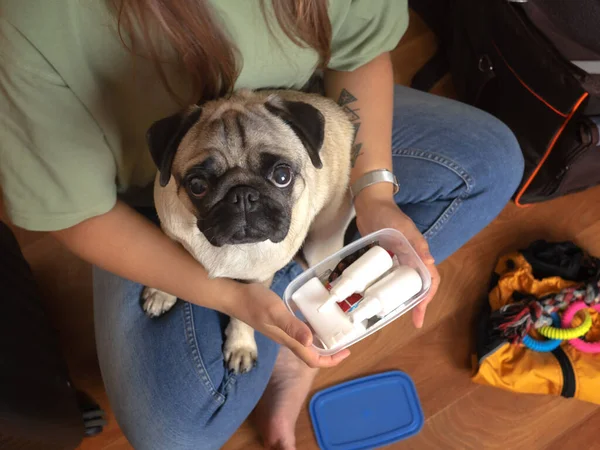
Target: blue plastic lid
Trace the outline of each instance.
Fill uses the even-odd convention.
[[[423,426],[424,417],[414,384],[408,375],[399,371],[391,371],[346,382],[321,391],[314,395],[310,402],[309,409],[311,418],[319,447],[323,450],[352,450],[371,449],[390,444],[417,434]]]

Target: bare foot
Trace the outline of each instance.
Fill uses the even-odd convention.
[[[254,412],[254,420],[263,439],[264,446],[269,449],[286,450],[295,450],[295,428],[297,419],[318,370],[310,368],[295,356],[289,349],[282,347],[277,358],[271,378],[263,395]]]

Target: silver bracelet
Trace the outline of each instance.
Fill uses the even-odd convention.
[[[368,172],[363,175],[350,186],[351,194],[353,201],[359,193],[364,189],[369,186],[382,182],[392,183],[394,186],[394,196],[399,190],[399,185],[395,176],[393,173],[386,169],[381,169]]]

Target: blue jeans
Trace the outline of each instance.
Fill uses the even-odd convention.
[[[257,333],[259,363],[250,373],[237,376],[225,370],[222,354],[223,331],[228,319],[217,312],[180,301],[167,315],[152,321],[143,314],[139,302],[142,286],[97,269],[94,273],[94,292],[96,336],[101,370],[111,404],[121,428],[133,446],[138,450],[161,449],[216,449],[222,446],[252,411],[268,382],[278,351],[275,343]],[[397,86],[395,93],[393,140],[393,169],[402,187],[395,198],[402,210],[412,218],[429,242],[432,254],[439,263],[453,253],[497,216],[516,189],[522,177],[523,161],[517,141],[507,127],[486,113],[454,101]],[[296,264],[290,264],[276,275],[272,289],[281,295],[287,285],[301,270]]]

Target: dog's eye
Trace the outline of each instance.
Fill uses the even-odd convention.
[[[193,196],[199,198],[203,197],[206,193],[208,188],[207,183],[202,179],[198,177],[193,177],[188,180],[188,187]]]
[[[289,186],[292,180],[292,173],[291,168],[285,165],[279,165],[274,169],[270,179],[277,187],[282,188]]]

